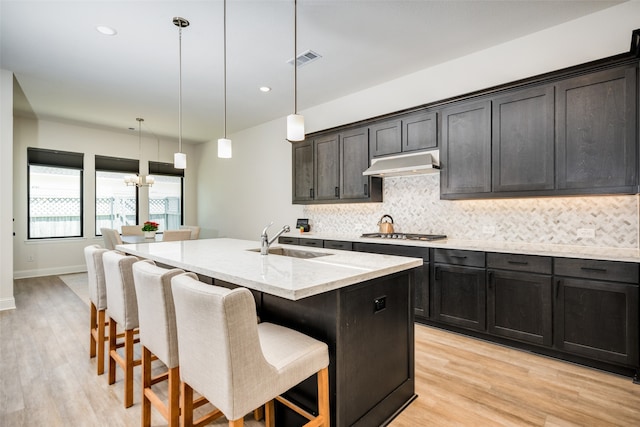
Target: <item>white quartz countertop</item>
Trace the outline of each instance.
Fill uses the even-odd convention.
[[[381,238],[361,238],[360,234],[354,235],[292,232],[282,235],[287,237],[372,243],[451,249],[469,250],[489,252],[521,254],[532,255],[591,259],[632,262],[640,262],[640,251],[636,249],[587,246],[504,242],[485,240],[473,240],[451,239],[437,240],[429,242],[410,240],[387,239]]]
[[[271,254],[263,257],[259,251],[261,242],[223,238],[167,242],[128,244],[118,245],[117,249],[127,253],[235,284],[288,299],[295,300],[315,295],[383,276],[421,266],[422,259],[326,249],[274,244],[271,249],[279,247],[300,251],[326,253],[327,256],[303,259]]]

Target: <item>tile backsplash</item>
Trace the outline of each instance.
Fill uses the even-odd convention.
[[[394,230],[398,232],[445,234],[450,238],[470,240],[478,240],[624,248],[638,249],[639,215],[639,195],[633,195],[474,200],[452,201],[439,199],[440,178],[438,174],[405,177],[384,178],[383,203],[312,205],[305,206],[304,213],[310,220],[312,231],[330,234],[355,234],[378,231],[377,221],[386,213],[394,218]],[[592,229],[596,237],[589,237]]]

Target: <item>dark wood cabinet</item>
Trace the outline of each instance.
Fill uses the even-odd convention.
[[[633,193],[637,192],[638,164],[636,133],[637,121],[637,111],[636,66],[626,66],[588,74],[563,81],[557,84],[557,142],[556,146],[557,178],[557,188],[571,194],[588,193]]]
[[[342,199],[365,199],[369,197],[370,191],[370,180],[373,179],[368,176],[363,176],[363,172],[368,168],[370,162],[369,147],[368,129],[366,127],[344,131],[341,135],[340,148],[341,157],[340,162],[340,188],[339,197]]]
[[[463,103],[442,110],[442,125],[440,157],[441,169],[440,173],[441,191],[441,199],[460,198],[460,196],[491,192],[491,101],[486,101],[479,102]]]
[[[294,203],[307,202],[314,199],[314,181],[315,177],[314,162],[314,146],[312,140],[299,143],[292,144],[293,160],[293,190],[292,188],[293,196],[292,198]]]
[[[638,367],[639,338],[638,324],[639,320],[638,305],[638,265],[631,263],[555,258],[555,346],[560,350],[597,360],[630,366]],[[633,279],[626,283],[617,280]]]
[[[485,256],[483,252],[442,249],[434,249],[433,298],[433,313],[432,320],[472,330],[482,331],[486,330],[486,289]]]
[[[397,119],[389,120],[373,124],[369,126],[370,142],[370,148],[373,157],[399,153],[402,151],[402,141],[401,137],[402,133],[402,122],[399,118]]]
[[[405,152],[427,149],[436,149],[438,144],[437,137],[437,112],[419,112],[402,117],[402,151]]]
[[[369,243],[354,242],[353,245],[353,251],[382,254],[402,256],[418,258],[422,258],[423,262],[422,268],[416,269],[414,288],[414,312],[416,317],[425,319],[429,317],[429,249],[417,247]]]
[[[293,143],[293,203],[307,204],[318,203],[377,202],[382,201],[382,178],[365,176],[361,174],[368,168],[370,161],[368,127],[346,129],[341,132],[334,132],[319,134],[301,143]]]
[[[517,192],[537,190],[554,190],[554,106],[554,85],[546,85],[541,87],[524,90],[496,97],[492,101],[493,115],[492,138],[492,192]]]
[[[315,153],[316,187],[315,200],[334,200],[340,197],[339,190],[340,167],[339,152],[339,141],[340,139],[338,134],[332,134],[313,139]]]
[[[487,253],[488,280],[487,305],[487,331],[494,335],[539,345],[552,346],[552,335],[552,258],[526,255]]]

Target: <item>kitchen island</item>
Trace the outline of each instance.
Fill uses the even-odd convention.
[[[196,273],[205,281],[221,286],[242,286],[252,290],[261,320],[287,326],[326,342],[329,348],[331,426],[368,426],[385,425],[400,411],[415,398],[414,384],[413,290],[415,270],[423,265],[421,259],[333,250],[280,245],[271,248],[272,254],[264,256],[259,253],[260,242],[231,239],[202,239],[185,241],[118,245],[117,250]],[[286,396],[315,413],[316,379],[312,377],[290,391]],[[277,426],[298,426],[305,422],[282,405],[276,407]]]

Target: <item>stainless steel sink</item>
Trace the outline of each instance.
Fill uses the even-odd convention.
[[[331,255],[330,253],[316,252],[307,251],[301,250],[278,247],[269,248],[269,255],[275,255],[306,259],[311,258],[321,257]],[[256,252],[260,252],[259,248],[255,249],[249,249],[249,251]]]

